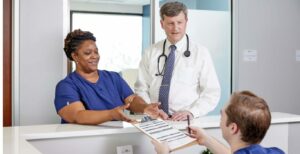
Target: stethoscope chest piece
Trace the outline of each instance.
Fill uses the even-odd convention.
[[[184,56],[187,57],[189,57],[191,53],[189,52],[191,51],[187,50],[184,52]]]

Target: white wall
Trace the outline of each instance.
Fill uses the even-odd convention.
[[[64,77],[63,72],[64,66],[62,57],[65,56],[63,50],[64,29],[63,14],[63,8],[67,1],[55,0],[28,0],[24,1],[19,1],[19,25],[16,26],[19,30],[19,38],[15,38],[16,42],[14,48],[20,50],[15,50],[14,54],[18,61],[14,62],[14,74],[16,77],[14,88],[15,88],[15,97],[14,107],[16,111],[15,114],[15,125],[31,125],[36,124],[59,123],[60,119],[57,115],[54,106],[54,95],[56,83]]]
[[[299,132],[300,128],[300,123],[292,123],[290,126],[288,132],[289,130],[288,143],[289,143],[288,150],[291,154],[295,154],[298,153],[299,149],[299,142],[300,136]]]
[[[242,1],[234,1],[234,53],[235,59],[234,64],[235,76],[234,80],[236,90],[248,89],[253,91],[266,99],[269,104],[272,111],[279,111],[300,114],[300,81],[300,61],[296,61],[296,50],[300,50],[300,0],[244,0]],[[244,51],[248,49],[257,51],[257,61],[244,61]]]

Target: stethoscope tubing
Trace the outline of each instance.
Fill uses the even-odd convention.
[[[157,76],[162,76],[165,74],[163,74],[165,69],[167,58],[168,58],[166,54],[165,55],[165,50],[166,40],[165,38],[163,45],[163,50],[162,55],[161,53],[158,57],[157,66],[158,73],[154,74]],[[189,57],[191,53],[190,54],[189,47],[189,38],[187,34],[186,33],[187,43],[187,48],[185,52],[184,51],[184,55],[185,57]],[[159,66],[161,57],[162,58],[166,59],[165,60],[162,70],[160,72]]]

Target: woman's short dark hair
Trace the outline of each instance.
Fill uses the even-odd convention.
[[[184,13],[186,20],[187,18],[187,8],[184,4],[180,2],[175,1],[173,2],[168,2],[163,5],[160,10],[160,16],[163,21],[164,19],[164,15],[168,16],[169,17],[173,17],[178,15],[182,11]]]
[[[242,91],[240,92],[234,92],[231,97],[230,102],[229,104],[225,110],[225,112],[228,118],[226,123],[227,127],[230,123],[236,123],[239,128],[241,132],[241,139],[245,142],[252,144],[256,144],[261,142],[261,141],[264,137],[270,125],[271,121],[271,116],[268,105],[267,104],[264,99],[261,98],[249,91]]]
[[[91,40],[96,41],[96,39],[91,32],[87,31],[82,31],[81,29],[77,29],[72,32],[68,33],[64,41],[64,50],[69,60],[73,61],[71,54],[77,50],[81,43],[87,40]]]

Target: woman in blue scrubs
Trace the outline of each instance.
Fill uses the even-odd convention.
[[[122,79],[118,73],[104,70],[98,70],[98,64],[100,57],[95,41],[96,39],[91,32],[78,29],[69,33],[65,39],[64,50],[68,59],[76,62],[76,70],[68,75],[68,76],[59,82],[56,87],[55,102],[56,111],[62,119],[62,123],[94,124],[99,124],[108,121],[115,120],[128,121],[133,121],[123,113],[124,108],[133,112],[149,114],[154,117],[161,115],[161,112],[158,108],[158,103],[148,104],[141,98],[133,93],[133,92],[126,82]]]

